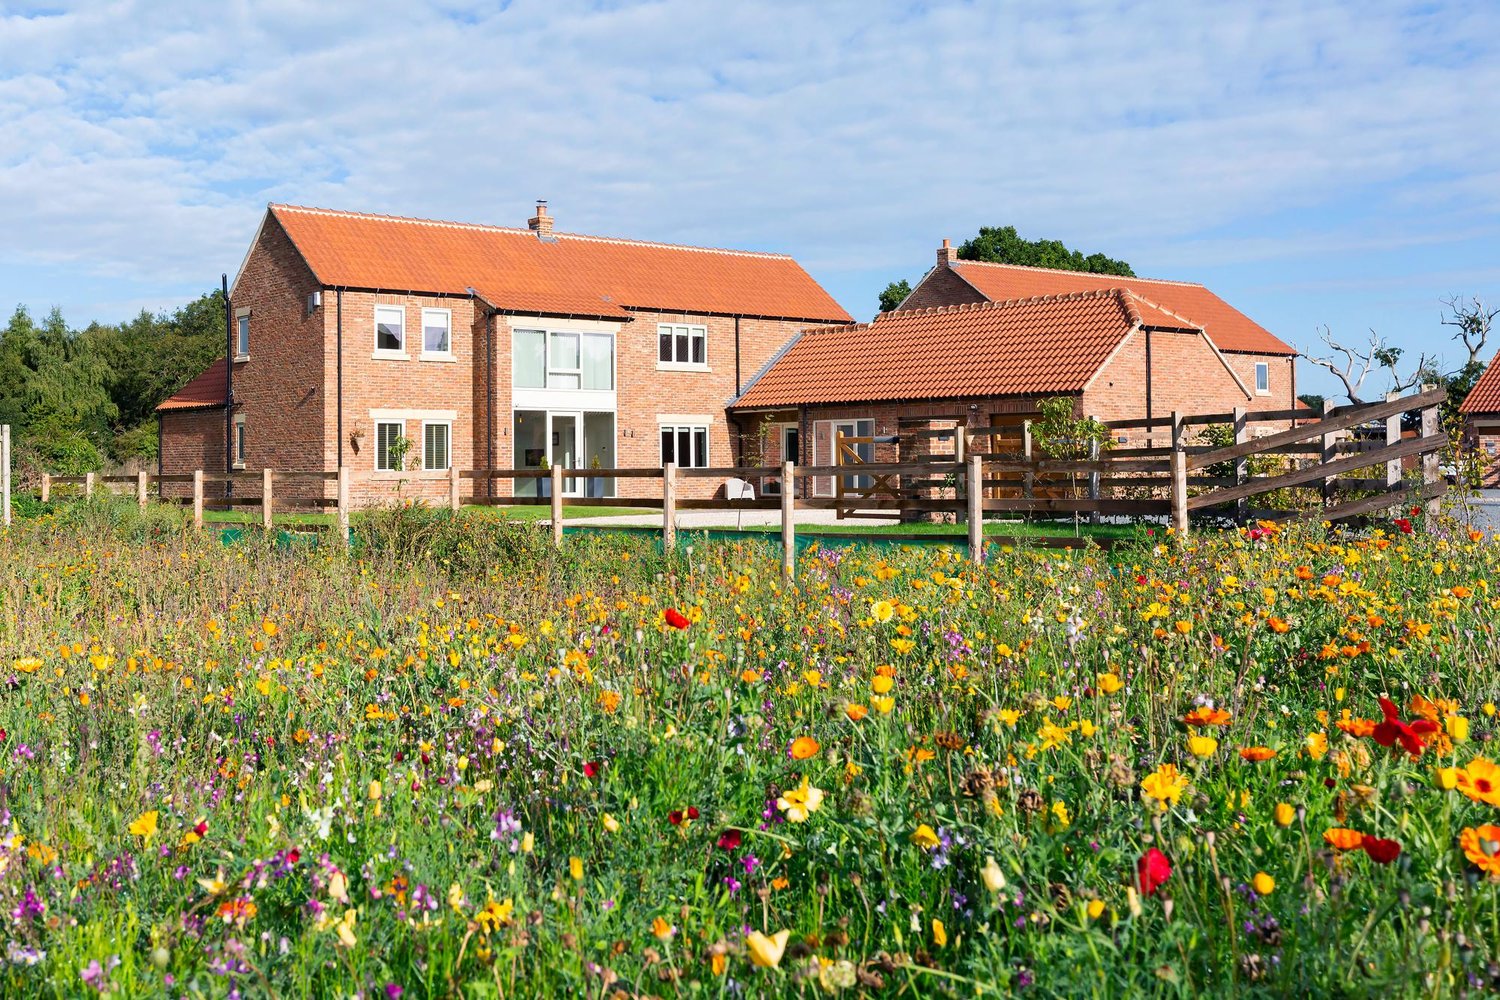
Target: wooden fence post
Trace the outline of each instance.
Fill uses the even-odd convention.
[[[460,496],[460,478],[457,464],[450,461],[449,476],[449,504],[450,510],[456,513],[461,509]]]
[[[1249,440],[1248,421],[1248,412],[1245,406],[1236,406],[1233,410],[1233,423],[1234,445],[1242,445]],[[1233,476],[1236,486],[1244,486],[1249,480],[1249,465],[1248,456],[1242,456],[1235,459],[1233,465]],[[1241,498],[1235,504],[1235,523],[1243,527],[1248,521],[1248,498]]]
[[[971,561],[976,565],[982,565],[984,561],[983,486],[982,455],[974,454],[969,457],[966,485],[968,546]]]
[[[347,547],[350,543],[350,469],[346,466],[338,467],[336,522],[341,544]]]
[[[664,554],[670,555],[675,551],[677,463],[668,461],[663,468],[663,526],[662,541]]]
[[[1035,487],[1035,473],[1033,465],[1033,443],[1031,427],[1033,423],[1029,420],[1025,420],[1022,426],[1023,457],[1027,467],[1023,475],[1023,497],[1028,498],[1034,497]]]
[[[1101,476],[1097,465],[1089,472],[1088,491],[1088,497],[1096,506],[1090,513],[1089,520],[1091,524],[1099,524],[1102,516],[1096,507],[1101,497]],[[1100,462],[1101,450],[1097,436],[1091,436],[1089,443],[1088,460],[1095,463]],[[1087,420],[1097,423],[1097,417],[1090,416]]]
[[[136,485],[136,498],[138,507],[144,509],[147,503],[149,477],[145,471],[138,471]]]
[[[1187,499],[1187,457],[1185,449],[1184,423],[1180,411],[1173,411],[1171,417],[1171,456],[1170,460],[1171,482],[1171,494],[1170,503],[1172,526],[1180,544],[1185,543],[1189,527]]]
[[[84,493],[85,499],[91,499],[94,493],[95,475],[93,472],[86,472],[84,479]]]
[[[43,504],[50,500],[51,484],[51,477],[49,473],[41,472],[40,491],[40,499]]]
[[[954,431],[955,439],[954,452],[956,464],[963,465],[967,459],[965,435],[966,423],[962,421],[956,421]]]
[[[195,529],[201,529],[203,525],[204,493],[204,474],[202,469],[197,469],[193,471],[192,486],[192,513],[193,525]]]
[[[561,465],[553,464],[550,469],[550,488],[551,530],[552,540],[555,547],[561,547],[563,535],[563,478]]]
[[[1441,474],[1439,449],[1436,447],[1422,454],[1422,479],[1424,491],[1439,484]],[[1430,404],[1421,410],[1421,421],[1420,434],[1425,439],[1441,437],[1440,411],[1438,404]],[[1439,498],[1433,497],[1426,501],[1425,508],[1428,516],[1438,515],[1441,506]],[[1425,393],[1438,387],[1432,384],[1424,384],[1420,390]]]
[[[1324,433],[1321,437],[1321,462],[1324,466],[1337,459],[1339,432]],[[1325,477],[1321,481],[1321,490],[1325,505],[1332,500],[1336,491],[1336,485],[1333,479]],[[1322,417],[1325,421],[1331,418],[1335,406],[1331,399],[1324,398],[1322,409]]]
[[[1397,413],[1386,418],[1385,424],[1384,445],[1389,446],[1399,445],[1402,439],[1402,414]],[[1387,461],[1384,479],[1387,490],[1400,485],[1402,478],[1402,463],[1400,459]],[[1385,397],[1387,402],[1400,399],[1401,392],[1388,392]]]
[[[795,570],[795,462],[785,461],[782,466],[781,485],[781,532],[783,552],[782,557],[782,575],[785,580],[792,580]]]
[[[0,499],[0,508],[3,508],[3,524],[8,527],[12,522],[11,493],[11,425],[0,425]]]
[[[262,495],[261,499],[262,517],[262,528],[267,531],[272,531],[274,502],[273,491],[273,472],[268,466],[262,470]]]

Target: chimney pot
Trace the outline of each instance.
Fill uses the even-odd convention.
[[[541,237],[551,236],[553,229],[553,218],[548,215],[546,200],[538,200],[535,215],[528,222],[529,228]]]
[[[949,265],[957,261],[957,250],[951,246],[949,239],[943,238],[942,245],[937,252],[937,262],[939,266]]]

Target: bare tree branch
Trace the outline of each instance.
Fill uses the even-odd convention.
[[[1468,355],[1465,367],[1483,363],[1482,353],[1488,339],[1494,319],[1500,315],[1500,308],[1487,310],[1481,299],[1476,297],[1466,302],[1454,296],[1443,301],[1448,313],[1440,318],[1441,325],[1455,327],[1458,331],[1452,338],[1462,343]]]
[[[1299,348],[1299,353],[1310,363],[1328,370],[1343,384],[1346,396],[1353,403],[1362,403],[1361,390],[1373,370],[1383,369],[1391,380],[1391,391],[1403,392],[1420,383],[1434,379],[1437,360],[1423,352],[1412,371],[1402,376],[1399,365],[1404,350],[1389,345],[1372,329],[1367,347],[1360,349],[1342,343],[1333,336],[1329,327],[1324,325],[1319,336],[1327,350],[1317,355],[1309,350]]]

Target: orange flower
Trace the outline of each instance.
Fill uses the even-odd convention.
[[[793,741],[790,748],[790,756],[796,760],[805,760],[817,754],[820,749],[820,744],[810,736],[802,736]]]
[[[1290,623],[1278,617],[1272,616],[1268,619],[1268,624],[1272,631],[1279,634],[1288,632],[1291,627]]]
[[[1264,746],[1243,747],[1239,752],[1242,759],[1251,762],[1261,762],[1273,759],[1278,752],[1274,749]]]
[[[1461,832],[1459,840],[1460,846],[1466,857],[1480,870],[1492,876],[1500,876],[1500,826],[1487,824],[1474,828],[1464,828]]]
[[[1367,718],[1352,717],[1349,710],[1345,709],[1342,714],[1342,718],[1335,722],[1335,726],[1342,731],[1354,737],[1367,737],[1373,735],[1376,727],[1375,721]]]
[[[860,721],[868,715],[868,708],[861,704],[848,704],[845,709],[846,715],[852,721],[856,722]]]
[[[1470,761],[1466,768],[1456,770],[1456,785],[1459,791],[1472,800],[1500,807],[1500,767],[1484,757],[1477,757]]]
[[[1338,850],[1353,850],[1362,846],[1364,838],[1363,834],[1352,829],[1335,827],[1324,831],[1323,838],[1328,844]]]
[[[1223,709],[1207,707],[1198,707],[1187,713],[1182,720],[1188,726],[1225,726],[1229,724],[1232,717],[1231,713]]]

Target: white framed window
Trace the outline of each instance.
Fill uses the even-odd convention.
[[[707,370],[706,327],[701,325],[671,324],[659,324],[658,329],[658,340],[659,344],[658,369],[686,369]]]
[[[238,414],[234,416],[233,429],[233,466],[236,470],[245,468],[247,457],[246,418],[244,414]]]
[[[1269,381],[1269,362],[1257,362],[1255,366],[1255,383],[1256,393],[1261,395],[1269,394],[1270,390]]]
[[[378,421],[376,425],[375,458],[375,471],[404,471],[404,455],[400,455],[397,442],[404,439],[405,421]]]
[[[672,426],[664,425],[660,428],[661,442],[661,460],[663,465],[673,461],[681,468],[704,468],[709,466],[708,430],[707,426],[680,425]]]
[[[423,421],[423,471],[446,471],[450,468],[451,460],[450,448],[451,424],[445,421]]]
[[[236,360],[243,360],[248,358],[250,349],[250,327],[251,311],[247,309],[238,309],[236,313]]]
[[[513,331],[513,380],[516,388],[613,390],[615,386],[615,336],[610,333],[518,329]]]
[[[374,353],[376,357],[384,357],[405,358],[404,318],[405,310],[399,306],[376,306],[374,311],[375,329],[375,338]]]
[[[453,358],[451,339],[451,311],[447,309],[431,308],[424,308],[421,312],[423,341],[420,357],[424,360],[449,360]]]

